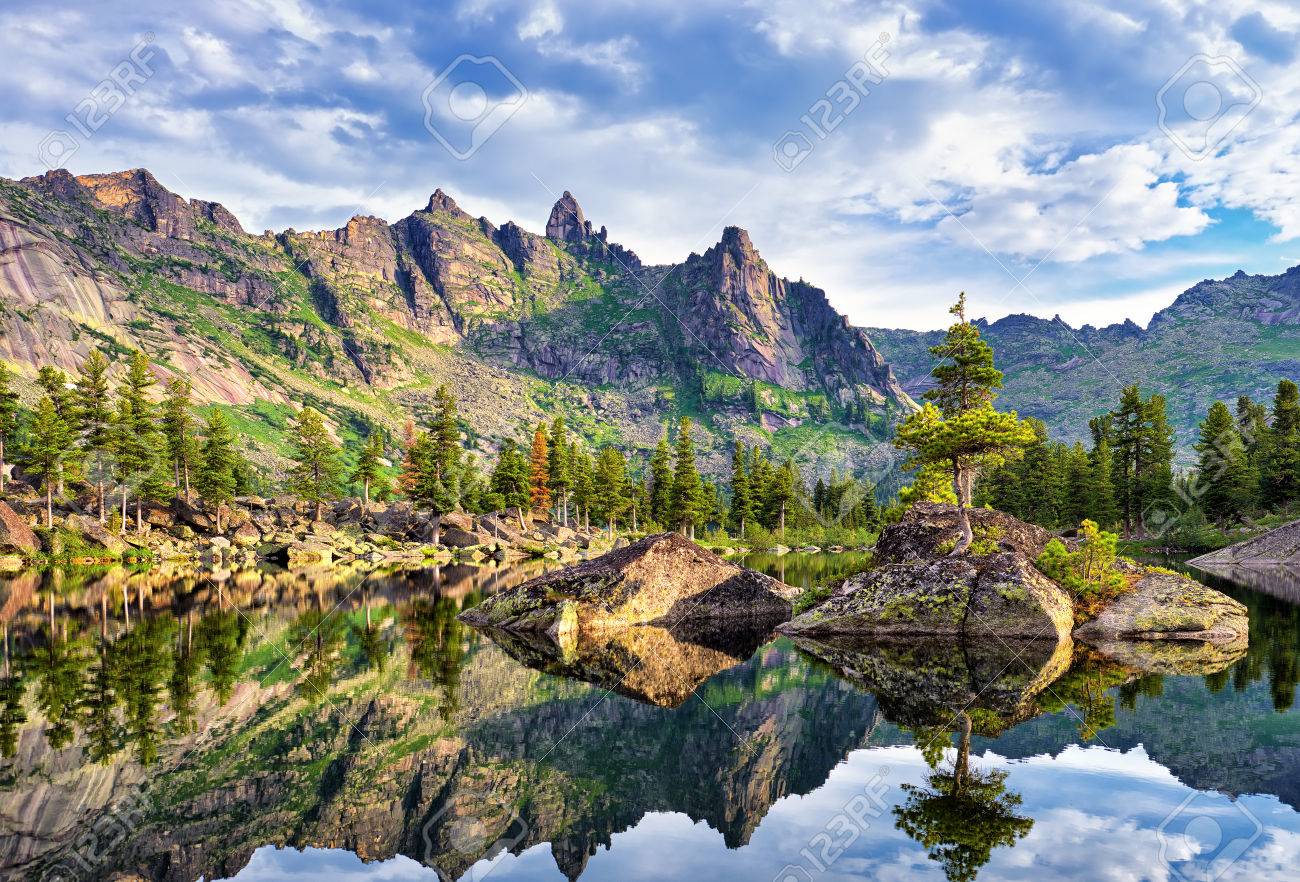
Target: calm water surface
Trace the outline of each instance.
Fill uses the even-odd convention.
[[[1211,579],[1251,608],[1250,646],[1232,652],[1152,654],[1116,660],[1030,644],[983,647],[803,645],[754,633],[719,641],[649,629],[565,651],[545,641],[491,638],[458,624],[455,613],[537,570],[447,567],[381,575],[348,570],[187,575],[122,570],[28,574],[0,579],[5,648],[0,689],[0,878],[61,880],[110,878],[284,880],[500,879],[984,880],[1295,879],[1300,858],[1300,714],[1294,710],[1300,638],[1300,576],[1232,574]],[[862,564],[850,554],[749,559],[749,563],[797,585],[823,584]]]

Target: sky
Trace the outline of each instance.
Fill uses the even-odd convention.
[[[181,195],[220,201],[251,231],[338,228],[356,213],[401,219],[441,187],[471,213],[541,232],[557,195],[571,190],[592,222],[651,263],[673,263],[714,244],[725,225],[744,226],[775,273],[819,285],[855,325],[929,329],[944,326],[957,291],[968,291],[974,315],[1031,314],[1099,325],[1130,319],[1142,324],[1192,283],[1236,272],[1274,274],[1300,263],[1300,5],[1288,2],[1138,0],[1052,4],[1038,0],[847,2],[843,0],[581,0],[462,0],[458,2],[255,0],[31,3],[1,0],[0,175],[17,179],[61,165],[78,174],[144,167]]]

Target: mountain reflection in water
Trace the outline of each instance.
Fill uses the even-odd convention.
[[[182,573],[113,571],[23,573],[0,584],[4,645],[0,698],[0,879],[98,879],[129,872],[148,879],[348,877],[455,878],[493,863],[493,879],[718,877],[771,879],[788,866],[798,879],[882,874],[959,879],[1093,878],[1136,862],[1161,876],[1161,822],[1190,794],[1225,825],[1238,805],[1259,817],[1263,833],[1222,878],[1285,878],[1300,839],[1300,717],[1293,712],[1300,612],[1275,597],[1229,587],[1251,609],[1252,637],[1237,657],[1193,658],[1165,668],[1052,645],[965,647],[773,641],[763,633],[723,641],[644,627],[564,649],[543,640],[476,633],[455,619],[463,607],[538,570],[457,567],[379,574],[334,567],[307,572]],[[830,581],[852,565],[843,555],[749,561],[795,584]],[[876,808],[845,822],[845,805]]]

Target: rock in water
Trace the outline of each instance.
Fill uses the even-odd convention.
[[[23,552],[33,553],[39,551],[40,544],[33,530],[7,503],[0,501],[0,548],[11,548]]]
[[[547,574],[490,597],[459,616],[467,623],[519,631],[541,631],[559,637],[612,627],[649,624],[669,627],[688,622],[766,619],[774,623],[790,618],[791,601],[798,591],[766,575],[731,564],[674,532],[647,537],[596,559]]]
[[[1292,564],[1300,564],[1300,519],[1276,528],[1264,534],[1190,560],[1190,565],[1206,568],[1240,566],[1270,566]]]
[[[987,639],[991,638],[1059,641],[1068,640],[1073,625],[1072,604],[1066,592],[1039,572],[1024,555],[1014,551],[983,556],[943,557],[886,565],[847,580],[828,601],[779,627],[785,633],[804,636],[855,635],[880,638],[941,637]]]
[[[1151,572],[1140,579],[1131,589],[1111,602],[1095,618],[1077,628],[1076,636],[1088,642],[1101,642],[1119,639],[1204,641],[1229,644],[1248,639],[1248,613],[1244,605],[1222,593],[1181,575],[1165,572]]]

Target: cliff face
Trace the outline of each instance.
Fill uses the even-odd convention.
[[[906,402],[907,397],[867,335],[834,310],[820,288],[778,277],[756,251],[745,229],[726,227],[719,243],[700,256],[692,255],[680,268],[672,285],[695,346],[693,354],[705,367],[795,390],[824,389],[836,403],[844,407],[863,399],[875,404]]]
[[[394,223],[359,215],[337,230],[251,235],[218,203],[182,198],[144,169],[76,177],[62,170],[15,182],[0,180],[0,355],[30,378],[41,363],[74,371],[93,346],[145,349],[163,374],[184,373],[195,381],[197,399],[240,407],[310,400],[340,424],[370,423],[400,427],[404,412],[419,412],[438,383],[451,381],[462,395],[462,411],[488,440],[540,419],[537,379],[565,382],[545,393],[566,408],[601,410],[633,447],[653,445],[656,420],[672,416],[673,392],[704,397],[729,427],[855,420],[881,427],[912,405],[864,331],[849,326],[816,287],[779,278],[768,268],[742,229],[728,228],[717,246],[678,265],[649,267],[590,221],[568,191],[555,203],[543,235],[470,215],[439,189],[421,209]],[[767,390],[756,406],[744,389],[754,383]]]

